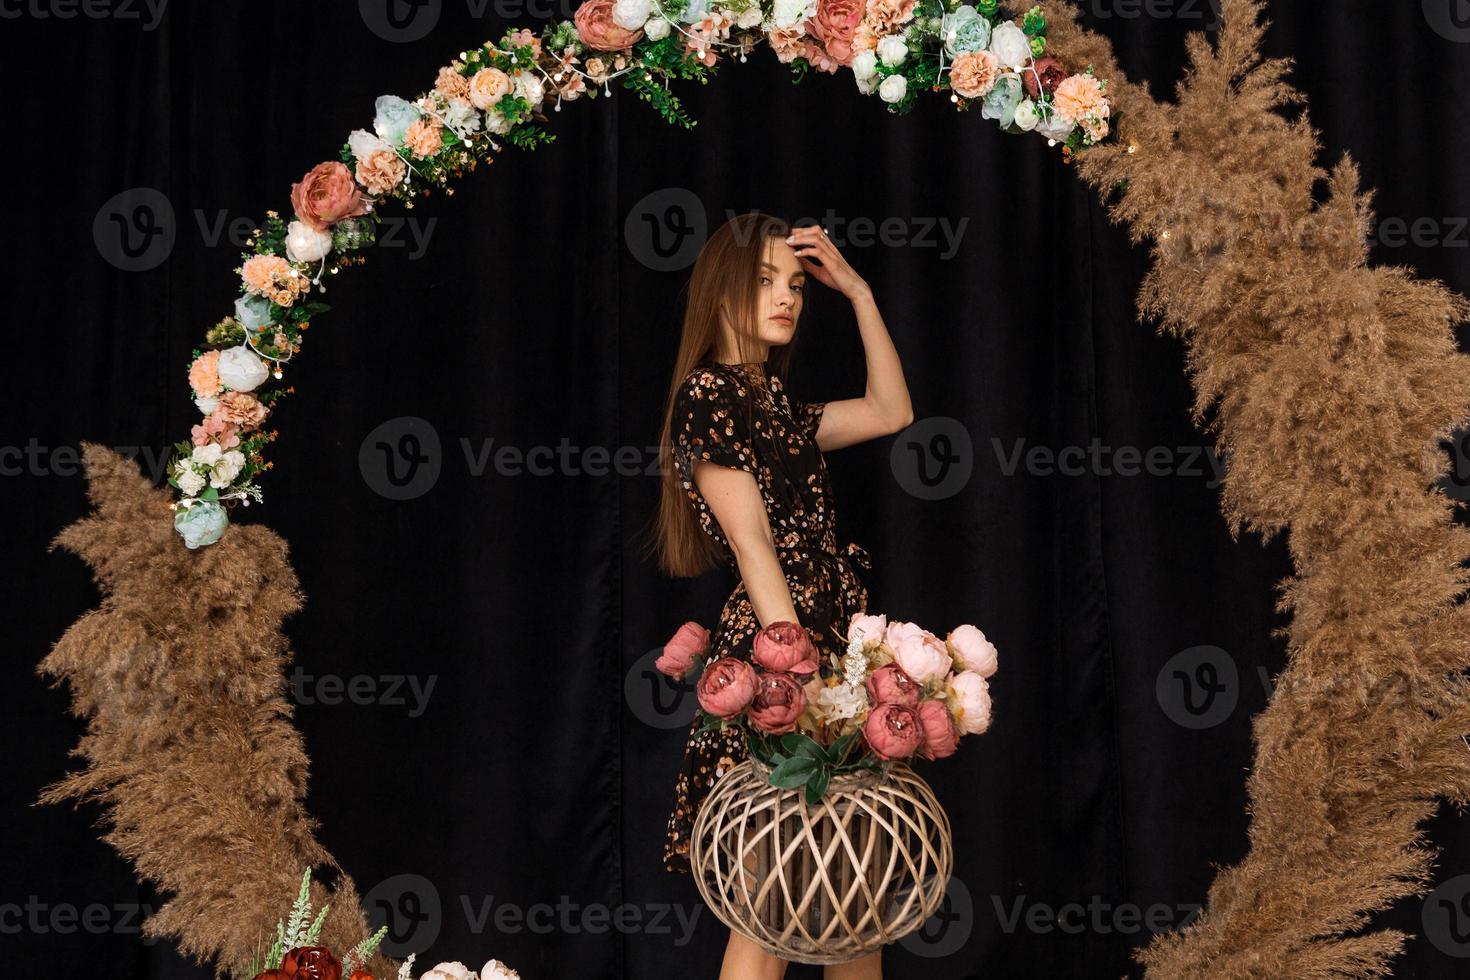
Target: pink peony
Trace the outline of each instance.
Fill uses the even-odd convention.
[[[933,760],[953,755],[957,749],[958,738],[948,708],[941,700],[926,700],[919,705],[916,714],[923,733],[923,745],[919,750],[925,759]]]
[[[898,664],[890,663],[879,668],[869,675],[865,683],[867,691],[874,704],[900,704],[913,708],[919,704],[921,693],[920,686],[904,672]]]
[[[953,665],[953,660],[945,644],[932,634],[922,630],[915,634],[904,634],[893,648],[895,662],[916,682],[922,685],[938,681],[946,677]]]
[[[756,692],[758,675],[748,662],[724,655],[708,664],[695,685],[698,702],[705,711],[722,719],[729,720],[739,715],[751,702]]]
[[[948,642],[955,658],[964,669],[978,673],[983,679],[993,675],[998,667],[998,652],[996,648],[977,627],[968,624],[957,627],[949,634]]]
[[[218,371],[219,351],[213,350],[204,353],[191,364],[189,371],[189,382],[196,396],[203,398],[210,398],[219,394],[221,387]]]
[[[769,734],[785,734],[795,730],[797,720],[806,706],[806,695],[800,682],[788,673],[761,673],[758,677],[757,689],[749,707],[749,720],[757,730]]]
[[[894,704],[880,704],[870,712],[863,726],[863,736],[876,755],[885,760],[905,759],[911,757],[924,742],[924,731],[914,710],[904,705]]]
[[[992,705],[988,683],[975,671],[963,671],[953,676],[949,681],[950,693],[950,709],[960,730],[968,734],[981,734],[990,727]]]
[[[514,83],[508,74],[496,68],[490,67],[479,71],[470,79],[470,100],[475,107],[483,111],[488,111],[494,108],[502,98],[511,93],[514,88]]]
[[[797,623],[781,621],[769,625],[756,634],[753,643],[753,660],[766,670],[806,675],[818,670],[817,654],[806,629]]]
[[[849,643],[861,639],[864,643],[871,642],[882,642],[887,626],[886,615],[875,615],[855,614],[851,619],[847,635]]]
[[[334,161],[320,164],[308,173],[303,180],[292,187],[291,200],[297,218],[307,225],[319,231],[327,231],[332,224],[348,218],[366,214],[370,206],[353,179],[353,175],[343,163]]]
[[[377,196],[391,192],[404,178],[407,172],[406,163],[395,153],[390,150],[376,150],[365,159],[358,161],[356,171],[357,179],[367,190],[370,194]]]
[[[865,0],[818,0],[815,15],[806,22],[807,31],[821,43],[827,54],[840,65],[849,65],[854,54],[853,39],[858,26],[862,23],[865,11]]]
[[[213,416],[227,423],[238,426],[247,431],[257,428],[262,424],[269,413],[268,408],[251,393],[239,391],[229,391],[220,396],[219,403]]]
[[[928,632],[916,624],[909,622],[901,622],[895,621],[888,624],[884,636],[884,642],[892,649],[896,649],[901,640],[909,636],[921,636]]]
[[[692,665],[695,658],[702,655],[707,651],[709,643],[709,631],[698,623],[691,621],[682,625],[665,645],[662,654],[657,660],[655,665],[660,672],[681,681]]]
[[[628,30],[618,25],[613,19],[614,0],[585,0],[574,13],[574,22],[578,35],[584,44],[595,50],[606,51],[619,51],[630,47],[644,35],[642,29]]]

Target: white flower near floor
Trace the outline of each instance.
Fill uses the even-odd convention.
[[[288,227],[286,241],[287,256],[292,262],[305,263],[313,263],[322,260],[332,249],[333,239],[330,231],[319,231],[299,221],[292,221]]]
[[[519,973],[496,959],[491,959],[479,971],[479,980],[519,980]]]
[[[881,37],[877,43],[876,51],[878,59],[885,65],[891,67],[898,65],[908,56],[909,47],[902,35],[893,34]]]
[[[1014,24],[1007,22],[994,28],[990,42],[990,50],[1002,64],[1009,68],[1018,69],[1026,65],[1032,56],[1030,41],[1022,29]]]
[[[190,462],[209,468],[219,461],[225,450],[217,443],[211,442],[201,446],[196,446],[191,453]]]
[[[244,454],[237,450],[230,450],[222,454],[220,458],[211,466],[209,471],[210,485],[217,489],[227,488],[243,468],[245,461]]]
[[[181,492],[187,497],[195,497],[204,489],[205,479],[192,468],[186,468],[176,476],[176,481]]]
[[[221,352],[218,363],[218,372],[221,383],[233,390],[243,392],[251,392],[265,381],[269,374],[269,370],[262,359],[244,345]]]
[[[884,79],[879,86],[878,93],[881,99],[888,103],[896,103],[902,100],[906,94],[907,80],[903,75],[894,75]]]
[[[612,19],[619,26],[627,30],[634,31],[642,27],[649,18],[652,12],[651,0],[616,0],[612,13]]]

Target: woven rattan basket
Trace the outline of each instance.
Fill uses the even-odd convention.
[[[770,768],[751,756],[718,779],[697,815],[691,836],[690,862],[701,896],[723,923],[785,960],[817,965],[858,959],[918,928],[941,906],[954,860],[950,821],[927,784],[903,762],[883,772],[866,771],[835,776],[817,806],[807,806],[801,791],[769,786]]]

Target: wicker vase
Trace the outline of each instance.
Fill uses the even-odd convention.
[[[800,789],[787,790],[768,785],[770,767],[750,756],[717,780],[701,808],[692,829],[690,859],[695,881],[704,900],[722,922],[784,960],[814,964],[839,963],[862,957],[920,927],[942,904],[954,861],[949,819],[925,782],[903,762],[879,773],[871,770],[835,776],[817,806],[808,806]]]

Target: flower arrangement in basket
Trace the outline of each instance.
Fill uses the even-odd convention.
[[[695,622],[685,623],[669,641],[657,662],[658,670],[680,681],[697,665],[703,667],[695,686],[703,722],[698,731],[737,725],[744,727],[750,755],[770,769],[769,784],[784,789],[805,788],[806,803],[816,805],[834,776],[870,769],[880,770],[916,756],[931,760],[953,755],[962,735],[983,733],[990,726],[992,705],[988,681],[998,668],[998,650],[975,625],[959,625],[944,639],[910,622],[888,622],[886,616],[858,614],[850,620],[845,654],[821,662],[807,629],[794,622],[775,622],[754,636],[751,662],[731,656],[709,657],[709,631]]]
[[[310,897],[310,869],[306,869],[287,921],[278,923],[275,936],[263,959],[257,956],[244,973],[256,980],[376,980],[364,967],[372,957],[387,934],[386,925],[361,941],[339,959],[330,949],[316,945],[330,906],[324,906],[313,918]],[[492,958],[476,973],[458,962],[441,963],[421,975],[419,980],[518,980],[520,974]],[[397,973],[397,980],[411,980],[415,955],[411,953]]]

